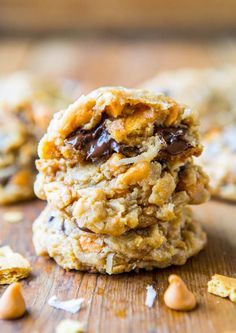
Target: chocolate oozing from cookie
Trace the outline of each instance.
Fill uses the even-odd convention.
[[[180,154],[184,152],[186,150],[191,147],[191,144],[187,141],[186,137],[187,129],[186,127],[181,127],[177,128],[173,127],[165,127],[167,128],[161,127],[159,127],[155,129],[155,133],[156,133],[163,138],[166,144],[166,148],[165,149],[169,154],[174,155]]]
[[[140,154],[139,147],[134,147],[126,146],[117,142],[112,138],[107,130],[105,125],[106,117],[103,117],[102,120],[95,129],[89,131],[79,128],[70,134],[65,140],[65,144],[72,145],[74,149],[79,150],[85,158],[85,160],[95,162],[107,158],[114,152],[121,153],[127,157],[131,157]],[[154,130],[154,134],[156,134],[164,140],[165,144],[163,151],[171,155],[175,155],[180,154],[192,146],[190,144],[185,137],[187,132],[187,127],[181,127],[177,128],[173,127],[156,127]]]

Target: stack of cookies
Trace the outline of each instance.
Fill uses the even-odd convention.
[[[33,185],[36,173],[35,164],[35,160],[37,157],[37,147],[39,139],[45,131],[52,116],[56,109],[61,108],[68,104],[72,100],[61,81],[55,81],[43,79],[37,79],[33,76],[25,72],[17,72],[8,77],[0,78],[0,136],[1,140],[0,145],[0,204],[8,204],[32,198],[34,196]]]
[[[191,256],[199,252],[205,244],[206,236],[201,227],[194,219],[188,205],[204,203],[209,197],[208,178],[200,168],[193,163],[193,156],[200,156],[202,149],[199,140],[197,120],[193,112],[188,108],[161,94],[153,94],[145,90],[127,89],[120,87],[105,87],[94,91],[86,96],[82,96],[66,110],[56,113],[39,145],[39,160],[35,163],[39,172],[35,185],[35,192],[38,197],[47,201],[47,206],[35,222],[33,228],[33,241],[38,255],[53,257],[62,268],[114,274],[143,268],[149,270],[155,267],[163,268],[171,264],[182,265]]]

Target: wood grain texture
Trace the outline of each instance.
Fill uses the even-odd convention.
[[[36,201],[0,209],[0,242],[11,246],[29,259],[33,267],[32,275],[22,283],[29,313],[20,320],[0,323],[0,333],[53,333],[60,320],[64,318],[78,319],[87,323],[87,333],[169,333],[216,333],[236,329],[236,305],[229,301],[207,293],[207,282],[214,273],[224,274],[236,277],[236,206],[215,201],[194,209],[196,215],[208,232],[208,246],[199,255],[189,260],[187,265],[149,272],[134,273],[115,276],[107,276],[74,272],[65,272],[52,261],[37,257],[35,255],[31,239],[32,222],[44,206],[44,202]],[[226,41],[214,43],[183,41],[115,41],[64,39],[54,39],[38,41],[30,40],[11,40],[5,39],[0,41],[0,74],[5,74],[18,69],[29,69],[37,72],[70,77],[80,80],[82,92],[101,85],[114,84],[133,86],[155,74],[158,70],[176,68],[182,66],[194,66],[199,67],[218,65],[235,61],[236,51],[236,41]],[[197,297],[199,305],[195,311],[188,313],[179,313],[166,308],[163,302],[163,293],[168,284],[167,280],[170,273],[180,274]],[[48,298],[55,294],[62,299],[69,299],[73,297],[85,297],[84,308],[77,314],[71,315],[63,311],[53,309],[47,305]],[[18,210],[24,212],[24,220],[17,224],[9,224],[2,219],[3,211]],[[159,293],[153,309],[149,309],[145,306],[146,286],[151,283]],[[0,287],[1,294],[6,287]]]

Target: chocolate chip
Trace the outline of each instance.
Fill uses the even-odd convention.
[[[175,155],[179,154],[183,152],[191,146],[188,145],[190,144],[185,141],[180,139],[180,140],[172,142],[172,143],[167,146],[167,152],[171,154],[171,155]]]
[[[182,153],[186,150],[191,147],[190,143],[187,141],[186,137],[187,129],[186,127],[180,128],[169,127],[165,128],[159,127],[155,129],[156,133],[163,138],[166,144],[166,148],[165,149],[168,153],[172,155],[176,155]]]
[[[50,216],[50,219],[49,217],[48,222],[52,222],[55,218],[54,216]]]
[[[101,133],[93,140],[90,142],[88,146],[86,159],[89,160],[95,161],[101,158],[110,156],[113,152],[117,152],[115,153],[121,152],[121,146],[113,139],[110,136],[106,129],[103,129]]]
[[[118,153],[122,151],[122,146],[112,139],[110,135],[106,129],[105,124],[106,119],[107,118],[103,117],[102,121],[96,128],[91,131],[86,131],[80,128],[73,132],[70,136],[65,139],[65,143],[72,145],[75,149],[80,151],[85,157],[85,159],[89,161],[95,162],[99,160],[110,156],[114,152]]]

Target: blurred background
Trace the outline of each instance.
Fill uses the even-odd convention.
[[[236,0],[168,0],[164,1],[156,0],[60,0],[0,0],[0,75],[9,73],[15,70],[27,69],[37,73],[70,77],[79,80],[83,91],[103,85],[119,85],[134,86],[153,76],[160,70],[191,66],[195,67],[218,66],[225,64],[231,64],[236,62]]]

